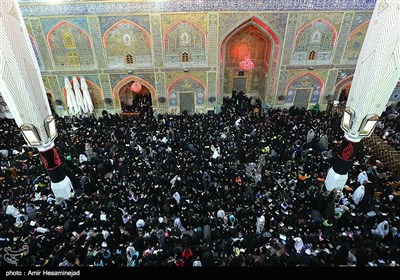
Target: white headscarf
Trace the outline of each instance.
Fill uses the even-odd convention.
[[[224,218],[225,216],[225,211],[221,209],[219,211],[218,209],[217,216],[219,218]]]
[[[138,219],[136,223],[136,226],[137,228],[141,228],[145,226],[145,223],[143,219]]]
[[[9,215],[13,216],[15,218],[20,214],[19,209],[10,204],[6,207],[6,214]]]
[[[300,253],[301,251],[304,246],[304,244],[301,238],[299,237],[295,237],[293,240],[295,241],[294,246],[295,249],[297,253]]]
[[[365,187],[362,185],[360,185],[355,191],[353,194],[352,199],[357,206],[362,199],[365,193]]]
[[[265,217],[262,215],[261,217],[257,218],[256,229],[256,234],[261,234],[264,228],[265,224]]]
[[[378,235],[383,238],[389,233],[389,223],[386,219],[385,221],[381,222],[373,232],[374,234]]]
[[[307,144],[311,143],[315,136],[315,133],[313,129],[310,129],[307,134]]]
[[[84,154],[80,154],[79,158],[79,162],[81,163],[87,161],[88,159]]]
[[[363,171],[361,172],[360,172],[357,178],[357,181],[361,184],[362,184],[366,181],[368,181],[368,176],[366,172],[367,171]]]
[[[176,201],[178,205],[180,202],[180,198],[181,198],[179,193],[177,192],[176,191],[173,195],[173,197]]]
[[[201,267],[202,265],[201,261],[199,260],[197,260],[193,262],[193,267]]]

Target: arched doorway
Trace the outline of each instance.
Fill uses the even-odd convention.
[[[280,45],[280,40],[270,28],[258,18],[252,17],[231,31],[222,42],[220,56],[220,94],[229,95],[234,91],[239,92],[241,91],[249,95],[259,97],[263,100],[268,96],[272,98],[276,80],[276,74]],[[254,67],[245,67],[239,63],[246,60],[250,60]]]
[[[352,83],[353,75],[352,75],[345,78],[339,82],[335,85],[334,100],[339,101],[339,104],[346,104],[351,87]]]
[[[134,81],[132,81],[123,86],[119,91],[119,95],[121,107],[122,112],[129,113],[144,113],[148,111],[152,106],[152,102],[150,90],[145,86],[138,83]],[[132,85],[135,83],[141,85],[135,90],[132,89]]]
[[[120,108],[121,112],[126,113],[152,113],[154,108],[156,108],[157,104],[157,99],[156,92],[154,88],[150,83],[143,79],[139,78],[135,76],[129,76],[120,81],[113,89],[113,94],[116,106]],[[132,86],[135,82],[140,85],[140,89],[135,92],[132,90]]]

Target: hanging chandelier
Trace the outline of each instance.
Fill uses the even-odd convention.
[[[240,62],[239,65],[240,68],[246,71],[250,70],[254,68],[254,63],[249,59],[251,58],[246,58]]]
[[[141,91],[142,87],[143,86],[139,83],[135,82],[131,85],[131,90],[136,93],[139,93]]]

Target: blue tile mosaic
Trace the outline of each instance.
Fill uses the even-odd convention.
[[[86,17],[79,18],[75,18],[71,17],[72,18],[47,18],[41,19],[41,21],[44,33],[46,34],[55,26],[59,23],[63,21],[69,22],[85,31],[87,33],[89,33],[89,30]]]
[[[72,3],[68,3],[56,5],[31,4],[27,1],[20,1],[20,5],[23,16],[37,16],[82,15],[96,15],[100,14],[104,15],[119,14],[145,13],[166,12],[183,12],[206,11],[321,11],[362,10],[373,10],[375,5],[376,0],[245,0],[232,0],[228,1],[224,0],[187,0],[183,1],[153,2],[104,2],[98,3],[94,2]]]
[[[143,28],[149,33],[150,33],[150,26],[149,17],[144,15],[138,16],[133,16],[129,15],[131,16],[119,16],[115,17],[99,16],[99,21],[102,34],[104,34],[111,26],[120,21],[125,19],[137,24]]]

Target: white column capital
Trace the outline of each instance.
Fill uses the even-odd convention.
[[[36,147],[39,151],[40,152],[44,152],[51,149],[55,146],[54,141],[51,141],[45,144],[42,145],[44,146],[40,146]]]
[[[364,137],[360,137],[362,136],[352,134],[348,132],[344,131],[344,136],[347,140],[351,142],[356,143],[360,142],[363,138],[366,138]]]

